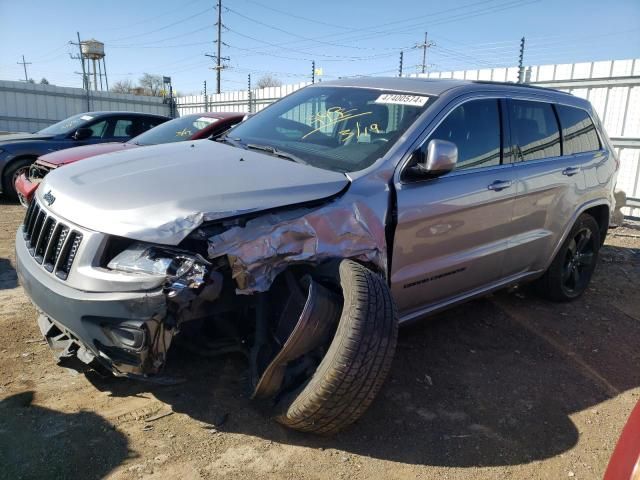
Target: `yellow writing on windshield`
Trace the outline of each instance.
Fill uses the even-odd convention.
[[[363,129],[358,121],[356,121],[355,129],[345,129],[338,131],[339,141],[343,143],[346,143],[355,136],[358,142],[370,143],[371,139],[370,133],[374,133],[378,134],[382,133],[377,123],[373,123],[367,126],[366,124]]]
[[[176,132],[176,136],[181,137],[191,136],[192,135],[192,131],[187,129],[187,128],[182,129],[184,130],[178,131]]]
[[[354,113],[358,110],[354,109],[347,110],[341,107],[332,107],[325,111],[312,116],[311,121],[312,126],[316,126],[317,127],[306,134],[302,137],[303,140],[309,136],[325,128],[330,127],[340,122],[359,117],[372,114],[372,111],[358,113]]]

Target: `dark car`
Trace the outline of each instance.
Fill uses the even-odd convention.
[[[55,168],[98,155],[139,147],[181,141],[203,139],[217,136],[225,132],[234,125],[241,121],[247,114],[231,112],[205,112],[185,116],[171,120],[141,134],[124,143],[109,142],[96,145],[86,145],[47,154],[38,158],[28,170],[17,175],[14,186],[22,205],[27,206],[39,184],[47,173]]]
[[[124,142],[170,119],[169,117],[153,114],[130,112],[87,112],[70,117],[35,133],[22,133],[0,137],[0,193],[13,198],[16,198],[15,182],[22,172],[26,172],[31,164],[40,156],[53,151],[89,144],[109,142]]]

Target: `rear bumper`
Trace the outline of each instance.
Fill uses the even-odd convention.
[[[35,192],[39,185],[39,183],[34,183],[29,180],[27,176],[23,172],[17,179],[15,183],[15,188],[19,198],[22,205],[26,207],[32,199]]]
[[[71,287],[45,270],[31,255],[27,249],[20,227],[16,237],[16,267],[20,283],[40,313],[38,323],[43,334],[56,355],[60,363],[81,370],[85,367],[103,367],[118,375],[143,375],[156,372],[157,367],[150,355],[152,341],[166,315],[165,297],[161,289],[135,292],[85,292]]]

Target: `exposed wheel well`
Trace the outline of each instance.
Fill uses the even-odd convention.
[[[609,225],[610,213],[608,205],[599,205],[587,209],[584,213],[588,214],[594,218],[598,224],[601,236],[601,243],[604,244]]]

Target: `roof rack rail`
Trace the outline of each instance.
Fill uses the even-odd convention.
[[[535,89],[549,91],[571,95],[570,93],[561,90],[540,86],[529,84],[524,83],[506,82],[495,81],[483,80],[472,80],[472,83],[484,84],[493,85],[500,85],[516,87]]]

